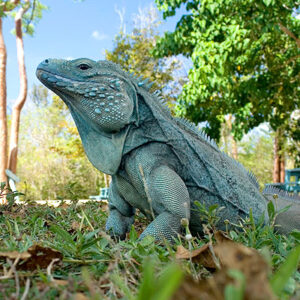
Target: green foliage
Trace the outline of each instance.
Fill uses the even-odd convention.
[[[181,66],[180,62],[177,58],[167,59],[161,59],[155,58],[151,55],[150,50],[159,38],[158,31],[161,22],[158,18],[156,10],[150,7],[150,8],[142,12],[141,11],[142,16],[136,16],[136,19],[141,18],[141,23],[135,22],[133,30],[130,34],[126,34],[122,31],[115,37],[114,44],[114,49],[111,51],[106,50],[106,59],[119,64],[127,71],[131,72],[137,76],[147,78],[153,83],[151,90],[153,92],[157,90],[161,91],[165,99],[169,102],[174,102],[181,89],[184,79],[179,77],[174,78],[174,71],[179,70]]]
[[[212,205],[207,208],[206,208],[205,204],[202,203],[198,201],[195,201],[195,205],[197,206],[197,210],[199,211],[204,222],[205,223],[207,223],[209,228],[211,229],[215,229],[220,219],[219,214],[224,208],[225,207],[218,207],[218,205],[216,204]]]
[[[285,145],[284,144],[284,149],[293,160],[294,162],[294,167],[296,168],[300,168],[300,148],[299,144],[300,138],[300,110],[298,110],[293,113],[290,118],[283,126],[283,137],[287,139],[287,141]]]
[[[175,264],[171,264],[166,267],[163,271],[161,275],[157,278],[155,268],[157,267],[154,262],[150,259],[145,261],[143,268],[143,276],[136,300],[167,300],[171,298],[171,297],[178,287],[183,277],[183,273],[179,266]]]
[[[26,199],[69,199],[74,200],[88,198],[89,196],[98,194],[99,187],[104,185],[103,178],[103,174],[96,170],[86,158],[76,127],[65,104],[56,96],[51,96],[46,88],[40,86],[33,88],[32,98],[33,102],[29,108],[25,112],[20,128],[19,160],[18,173],[21,179],[18,189],[26,194]]]
[[[234,116],[233,131],[236,138],[240,139],[244,133],[264,122],[269,122],[274,131],[288,120],[291,113],[299,108],[299,75],[300,67],[299,49],[297,45],[300,41],[295,34],[300,31],[300,21],[292,16],[295,9],[299,8],[299,2],[294,0],[267,0],[263,1],[245,0],[221,0],[213,1],[185,0],[156,0],[159,9],[163,11],[164,18],[173,16],[178,8],[184,5],[187,13],[183,15],[178,23],[174,32],[167,32],[157,43],[153,53],[158,57],[181,54],[191,58],[193,66],[189,73],[189,81],[184,87],[177,108],[177,114],[188,118],[195,123],[206,121],[206,130],[211,137],[219,140],[220,134],[220,125],[224,120],[224,116],[230,113]]]
[[[12,191],[9,186],[6,185],[6,182],[0,182],[0,204],[2,199],[3,200],[5,197],[7,201],[7,203],[5,206],[6,209],[10,210],[15,203],[16,200],[14,199],[18,196],[23,195],[22,193],[16,191]]]
[[[239,149],[238,157],[238,161],[242,163],[247,169],[252,171],[257,178],[262,188],[264,184],[272,182],[273,156],[273,140],[271,136],[265,132],[263,133],[265,134],[257,136],[254,134],[249,136],[249,138],[245,139],[238,143]]]
[[[26,11],[22,18],[22,26],[23,32],[31,36],[34,34],[34,25],[38,23],[42,17],[43,11],[48,10],[47,6],[43,4],[38,0],[33,0],[28,2],[26,1],[19,1],[19,3],[14,4],[13,1],[5,1],[1,0],[0,3],[0,17],[10,16],[14,19],[20,9],[26,10]],[[11,33],[15,34],[15,29],[13,29]]]
[[[225,300],[242,300],[244,299],[244,295],[245,287],[246,283],[244,275],[240,271],[234,270],[228,270],[228,275],[234,279],[237,280],[238,284],[238,286],[236,286],[232,284],[228,284],[225,289]]]
[[[297,247],[290,252],[287,258],[270,280],[273,291],[279,296],[280,296],[289,279],[297,269],[300,259],[300,245],[297,246]]]

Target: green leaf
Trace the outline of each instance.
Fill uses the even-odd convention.
[[[218,204],[213,204],[215,205],[211,205],[209,208],[209,212],[210,214],[218,208]]]
[[[135,229],[134,225],[132,225],[131,228],[129,235],[129,237],[130,241],[134,242],[137,241],[138,237],[138,235]]]
[[[94,240],[84,243],[81,247],[81,249],[82,251],[90,247],[102,239],[102,237],[98,237],[100,238],[95,238]]]
[[[178,288],[183,278],[183,273],[179,266],[175,264],[171,264],[163,271],[159,279],[159,282],[156,288],[156,292],[153,298],[153,300],[169,300]]]
[[[141,240],[140,245],[144,247],[151,245],[154,241],[156,239],[152,236],[148,235],[146,236]]]
[[[268,216],[269,216],[270,221],[274,221],[273,220],[275,216],[275,207],[273,202],[271,201],[269,201],[267,205]]]
[[[272,2],[272,0],[263,0],[263,3],[268,7]]]
[[[183,277],[183,273],[179,266],[175,264],[169,264],[162,272],[158,280],[155,275],[155,264],[153,260],[149,259],[144,265],[143,278],[138,292],[138,296],[136,300],[144,300],[148,299],[155,300],[169,300],[181,283]]]
[[[66,231],[60,227],[56,225],[52,225],[51,227],[50,225],[50,231],[51,231],[56,234],[60,236],[65,242],[70,244],[74,246],[76,245],[75,241],[74,241],[72,236]]]
[[[292,206],[292,205],[293,204],[289,205],[281,209],[276,213],[279,214],[280,214],[285,212],[289,210]]]
[[[237,285],[229,284],[225,287],[225,300],[242,300],[244,299],[245,285],[245,277],[242,272],[241,272],[237,270],[231,269],[227,271],[228,275],[237,281]]]
[[[5,186],[6,186],[6,182],[1,182],[0,185],[0,190],[4,190]]]
[[[280,266],[276,273],[271,277],[270,282],[273,292],[278,296],[280,296],[283,290],[289,279],[292,275],[297,269],[299,263],[300,257],[300,245],[297,246],[297,247],[290,252],[287,258],[284,263]]]
[[[297,240],[300,242],[300,231],[295,229],[296,230],[294,230],[289,234],[292,236]]]
[[[136,299],[126,283],[125,283],[123,278],[122,277],[118,272],[114,272],[110,277],[113,282],[117,285],[124,294],[127,297],[122,299],[135,300],[137,300]],[[145,297],[144,299],[146,299]]]
[[[148,259],[143,265],[143,275],[136,300],[153,299],[153,294],[156,287],[155,278],[154,273],[155,275],[155,265],[153,261],[154,260]]]

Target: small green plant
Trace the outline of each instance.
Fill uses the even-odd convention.
[[[7,204],[3,207],[7,210],[11,209],[11,208],[15,203],[16,200],[14,199],[18,196],[23,195],[25,194],[16,191],[12,191],[10,187],[7,184],[6,186],[6,182],[1,182],[0,185],[0,201],[4,200],[5,199],[7,200]]]
[[[220,220],[219,213],[225,208],[223,207],[219,207],[217,204],[209,206],[208,209],[204,203],[200,203],[199,201],[195,201],[197,208],[200,213],[204,223],[207,223],[208,227],[215,230],[216,226]]]

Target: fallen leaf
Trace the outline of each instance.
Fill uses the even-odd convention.
[[[71,225],[71,229],[76,231],[76,230],[80,229],[80,223],[79,223],[75,221],[73,221]]]
[[[180,244],[177,248],[176,255],[175,254],[176,259],[188,259],[193,258],[197,256],[207,249],[208,248],[208,244],[206,244],[200,248],[196,249],[195,249],[191,251],[185,248],[181,245]]]
[[[267,263],[257,250],[244,246],[244,245],[232,242],[226,242],[224,243],[218,244],[214,247],[215,255],[219,258],[221,266],[226,269],[233,269],[241,271],[244,275],[247,283],[246,286],[245,294],[250,297],[246,299],[274,299],[269,283],[268,278],[268,274],[269,268]]]
[[[51,285],[58,286],[65,286],[69,284],[70,283],[66,280],[62,280],[54,279],[51,281]]]
[[[32,256],[27,252],[20,252],[22,253],[15,251],[12,251],[8,252],[0,252],[0,258],[7,258],[13,260],[17,259],[18,258],[22,260],[30,258]]]
[[[223,300],[226,286],[230,285],[239,286],[240,282],[229,274],[229,270],[237,270],[244,276],[246,284],[243,299],[248,300],[262,300],[266,299],[271,300],[276,299],[271,290],[268,279],[268,266],[266,262],[257,250],[245,246],[234,242],[225,238],[221,235],[215,240],[222,240],[225,242],[218,242],[210,250],[209,243],[196,250],[189,251],[180,245],[177,249],[176,258],[185,259],[192,257],[193,261],[201,264],[205,266],[215,266],[212,251],[214,252],[215,256],[220,261],[221,270],[218,270],[210,279],[201,280],[197,282],[191,277],[187,276],[182,283],[180,287],[173,297],[172,300],[181,300],[185,299],[194,300],[198,299],[209,300]]]
[[[232,241],[232,239],[228,237],[228,236],[224,231],[218,230],[220,231],[216,231],[214,234],[214,238],[215,237],[217,243],[220,243],[228,241]]]
[[[200,300],[198,299],[205,300],[224,300],[223,289],[214,281],[216,280],[214,277],[206,280],[195,281],[191,276],[187,276],[184,280],[179,288],[176,292],[171,299],[174,300]]]
[[[89,298],[82,293],[77,293],[75,294],[74,294],[72,299],[75,300],[88,300]]]
[[[70,205],[65,202],[64,202],[58,206],[59,208],[66,209],[70,207]]]
[[[18,269],[27,270],[35,270],[39,268],[47,268],[49,264],[50,264],[52,260],[57,258],[61,260],[63,256],[60,252],[50,248],[41,246],[37,244],[29,248],[27,251],[30,255],[30,257],[18,263],[17,267]]]
[[[208,268],[216,268],[216,264],[209,248],[209,244],[204,244],[201,248],[190,251],[185,248],[181,245],[177,246],[177,251],[175,257],[178,259],[188,259],[192,258],[192,261],[196,263],[200,264]]]

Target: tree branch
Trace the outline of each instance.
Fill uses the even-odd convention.
[[[9,158],[8,167],[12,172],[16,173],[17,160],[18,146],[19,132],[20,116],[21,110],[26,100],[27,94],[27,77],[25,65],[24,52],[24,48],[22,28],[22,19],[27,10],[30,8],[30,0],[25,0],[25,5],[22,7],[20,7],[15,17],[16,42],[17,46],[17,57],[19,68],[20,85],[20,89],[18,97],[15,102],[13,109],[11,120],[11,130],[9,152]]]
[[[286,27],[281,24],[280,22],[279,25],[279,26],[281,30],[289,36],[296,41],[297,47],[300,48],[300,39]]]
[[[10,0],[12,1],[8,1],[2,4],[3,6],[3,11],[5,12],[13,10],[20,2],[20,0]],[[9,3],[14,5],[12,7],[8,9],[7,6],[8,2]]]

